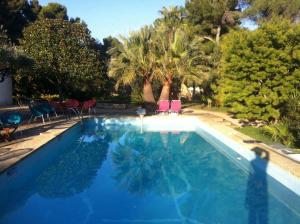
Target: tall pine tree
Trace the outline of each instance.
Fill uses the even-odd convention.
[[[35,21],[39,12],[42,9],[37,0],[33,0],[29,2],[26,0],[0,0],[0,25],[6,31],[9,38],[13,43],[18,43],[18,39],[22,36],[22,32],[25,26],[26,26],[31,22]]]
[[[295,22],[299,21],[300,17],[300,1],[298,0],[247,0],[242,1],[247,4],[248,4],[249,7],[244,11],[244,15],[247,16],[256,21],[267,21],[273,18],[274,17],[279,17],[291,20],[291,21]]]
[[[199,34],[204,36],[205,38],[214,42],[219,46],[220,36],[223,34],[228,32],[230,27],[232,27],[238,24],[239,14],[238,4],[238,0],[225,0],[227,1],[219,0],[187,0],[185,8],[186,8],[188,21],[193,25],[196,26],[196,30]]]

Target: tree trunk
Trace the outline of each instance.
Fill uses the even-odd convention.
[[[165,81],[160,95],[159,101],[162,100],[169,100],[170,90],[171,85],[170,81]]]
[[[218,26],[217,30],[216,39],[216,43],[218,47],[220,43],[221,27],[221,26]]]
[[[147,79],[144,83],[143,90],[143,98],[145,103],[148,103],[155,104],[156,102],[154,98],[154,97],[151,84]]]
[[[193,100],[195,98],[196,92],[196,85],[194,81],[193,82],[193,90],[192,94]]]

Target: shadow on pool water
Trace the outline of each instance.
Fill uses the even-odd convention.
[[[269,152],[258,147],[253,149],[256,155],[255,159],[251,161],[251,165],[252,171],[249,175],[248,179],[247,188],[246,194],[245,205],[248,210],[248,224],[268,224],[268,193],[267,191],[268,187],[266,170],[269,159]],[[258,164],[261,164],[259,168]]]

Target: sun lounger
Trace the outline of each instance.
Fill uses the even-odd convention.
[[[159,108],[154,112],[159,113],[164,113],[169,111],[170,104],[169,100],[161,100],[159,103]]]
[[[172,113],[180,113],[181,111],[181,101],[179,100],[172,100],[171,102],[171,106],[169,112]]]

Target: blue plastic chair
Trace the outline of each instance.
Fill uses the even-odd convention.
[[[0,130],[6,130],[5,134],[4,135],[4,139],[10,139],[13,135],[22,122],[23,120],[23,119],[22,115],[18,112],[6,112],[0,115]],[[10,133],[9,130],[12,129],[12,130]]]
[[[42,118],[43,123],[45,123],[45,115],[50,121],[50,114],[54,114],[57,116],[55,109],[46,101],[33,101],[29,104],[29,108],[31,112],[31,116],[28,122],[29,124],[32,120],[36,120],[38,118]]]
[[[29,107],[31,114],[31,116],[28,122],[28,124],[31,123],[32,120],[36,121],[35,120],[38,118],[42,118],[43,123],[45,123],[44,115],[48,116],[46,117],[50,116],[46,113],[47,112],[41,109],[37,106],[35,105],[31,105],[30,103]]]
[[[57,114],[54,108],[55,107],[53,107],[48,103],[50,102],[45,101],[43,102],[41,102],[37,103],[36,107],[40,110],[44,112],[44,114],[48,114],[48,115],[52,114],[56,114],[54,115],[57,116]]]

